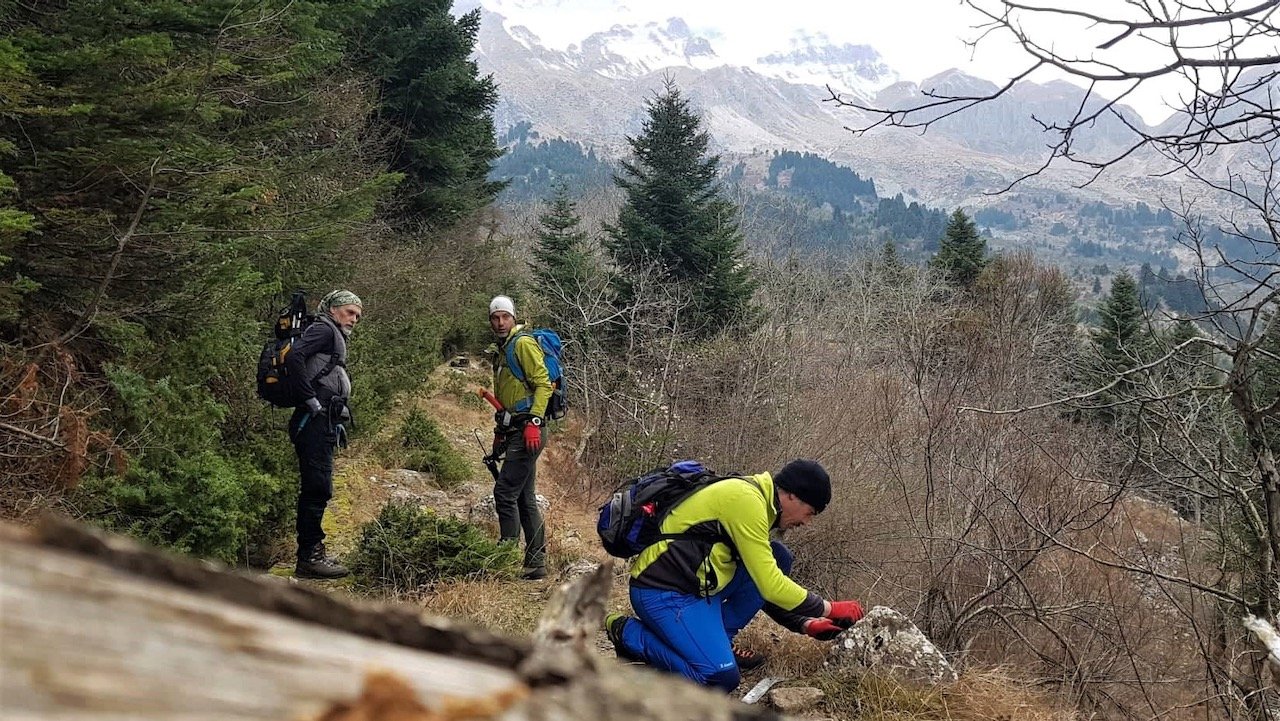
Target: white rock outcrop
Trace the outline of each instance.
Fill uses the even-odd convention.
[[[836,639],[824,664],[828,667],[881,671],[905,680],[938,684],[956,682],[958,674],[939,649],[907,618],[891,608],[878,606],[872,608],[860,621]]]

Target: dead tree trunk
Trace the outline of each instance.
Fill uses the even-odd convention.
[[[682,721],[778,718],[770,711],[749,706],[672,677],[619,667],[588,656],[587,640],[597,627],[609,585],[607,568],[559,589],[533,640],[504,637],[445,619],[427,618],[408,606],[374,606],[345,601],[308,587],[162,554],[61,520],[30,530],[0,525],[0,702],[7,718],[44,721],[181,719],[185,721],[391,718],[376,709],[419,709],[418,713],[393,718],[418,721],[482,718],[521,720]]]

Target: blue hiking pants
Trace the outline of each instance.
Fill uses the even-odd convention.
[[[739,563],[734,577],[719,593],[707,598],[679,592],[630,586],[630,599],[637,618],[628,619],[621,631],[622,643],[651,666],[684,676],[700,684],[730,692],[740,683],[740,674],[732,651],[731,640],[764,606],[764,600],[743,564]],[[789,575],[792,565],[792,555],[784,544],[772,540],[771,546],[780,570]]]

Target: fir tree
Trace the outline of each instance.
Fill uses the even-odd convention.
[[[973,221],[962,210],[957,209],[950,216],[937,254],[933,260],[933,265],[944,273],[949,282],[964,288],[971,288],[987,262],[985,241],[980,235]]]
[[[381,82],[380,117],[397,132],[392,145],[392,169],[406,174],[400,193],[411,212],[410,217],[433,227],[447,227],[489,203],[505,185],[488,179],[491,163],[503,153],[496,143],[492,112],[498,96],[492,76],[480,76],[472,57],[480,24],[479,9],[455,18],[450,11],[452,0],[377,0],[379,6],[361,32],[369,36],[363,41],[364,64]]]
[[[899,285],[907,279],[907,271],[900,258],[895,244],[891,238],[886,238],[882,247],[879,259],[878,268],[882,278],[887,282],[893,285]]]
[[[558,185],[546,211],[539,218],[538,243],[533,252],[534,260],[532,264],[538,292],[544,299],[549,319],[553,325],[564,326],[567,303],[585,283],[593,270],[591,257],[587,245],[588,235],[581,227],[581,219],[565,185]]]
[[[1147,331],[1137,283],[1133,276],[1126,271],[1122,271],[1112,282],[1109,294],[1104,298],[1098,310],[1100,327],[1093,333],[1093,341],[1097,356],[1105,372],[1113,373],[1122,372],[1140,364],[1140,360],[1150,348],[1150,336]]]
[[[668,79],[662,92],[646,103],[648,116],[639,136],[627,138],[633,156],[622,164],[622,172],[614,179],[627,196],[615,224],[607,227],[608,247],[620,271],[615,283],[620,304],[633,301],[635,276],[656,271],[689,291],[693,306],[688,317],[698,333],[708,337],[719,329],[742,324],[751,316],[749,305],[754,284],[745,265],[742,238],[737,223],[738,207],[722,197],[717,179],[718,156],[707,154],[710,138],[672,80]]]

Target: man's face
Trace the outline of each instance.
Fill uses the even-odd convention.
[[[491,328],[496,337],[500,339],[505,338],[515,325],[515,318],[509,313],[505,311],[496,311],[488,316]]]
[[[780,520],[779,525],[780,529],[787,530],[806,525],[817,515],[814,508],[788,491],[779,491]]]
[[[329,310],[330,315],[341,328],[349,334],[362,317],[362,310],[361,306],[354,304],[345,305],[334,307]]]

